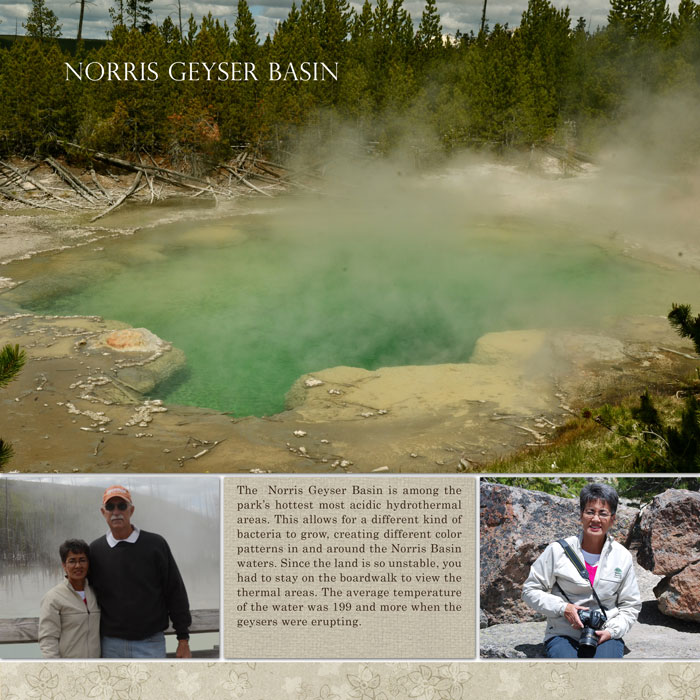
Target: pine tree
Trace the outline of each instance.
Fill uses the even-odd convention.
[[[631,411],[631,415],[653,431],[659,431],[662,425],[660,416],[647,390],[640,397],[640,407],[632,407]],[[652,435],[648,434],[644,437],[650,439]]]
[[[442,28],[440,22],[440,16],[437,9],[436,0],[427,0],[415,38],[418,49],[433,57],[437,55],[443,47],[442,32]]]
[[[300,13],[299,30],[302,41],[304,58],[309,61],[314,61],[321,60],[322,48],[322,29],[324,10],[322,0],[301,0]],[[290,60],[295,61],[299,60],[299,56],[293,56]]]
[[[0,389],[8,385],[17,375],[25,363],[26,357],[24,351],[20,349],[18,345],[13,346],[8,344],[4,346],[0,352]],[[0,470],[8,462],[12,455],[12,447],[0,438]]]
[[[109,8],[109,12],[112,23],[113,28],[125,25],[125,15],[124,0],[115,0],[115,6]]]
[[[151,19],[152,11],[151,6],[152,0],[126,0],[125,8],[129,23],[132,29],[138,29],[143,32],[147,31],[151,25]]]
[[[226,21],[222,22],[209,13],[202,18],[199,34],[195,42],[196,47],[200,48],[200,58],[204,61],[210,60],[212,61],[225,60],[230,47],[230,30]],[[202,52],[201,47],[206,43],[213,45],[213,48],[207,48]],[[213,50],[218,55],[207,54],[207,51],[211,52]]]
[[[533,53],[529,58],[521,56],[518,65],[515,88],[517,107],[515,113],[514,124],[519,133],[519,140],[522,145],[530,146],[544,141],[554,129],[557,115],[556,102],[551,83],[549,83],[542,63],[539,47],[535,46]]]
[[[331,64],[342,61],[345,46],[349,32],[350,24],[350,9],[347,0],[324,0],[324,11],[322,23],[322,59]]]
[[[691,339],[697,353],[700,353],[700,315],[693,317],[690,305],[684,304],[674,304],[667,317],[671,325],[681,337]]]
[[[629,36],[646,38],[659,39],[667,32],[670,18],[670,12],[665,0],[611,0],[608,21],[611,28],[621,30]]]
[[[198,25],[195,19],[193,14],[191,13],[188,18],[187,25],[186,43],[191,47],[193,45],[197,35],[198,29]]]
[[[393,49],[393,55],[394,59],[398,58],[403,62],[407,61],[413,49],[414,41],[413,24],[410,15],[403,6],[403,0],[393,0],[390,10],[389,30],[389,34]]]
[[[699,407],[696,398],[691,394],[686,399],[685,405],[681,415],[680,427],[668,427],[665,434],[667,445],[667,456],[669,463],[668,471],[683,472],[691,472],[698,471],[700,459],[700,434]]]
[[[238,0],[237,15],[234,25],[233,37],[237,58],[242,61],[255,62],[257,56],[259,45],[259,38],[255,22],[246,0]]]
[[[372,40],[367,46],[368,51],[364,62],[368,73],[370,90],[377,105],[381,105],[384,99],[389,66],[391,65],[393,54],[391,35],[391,14],[389,5],[387,0],[378,0],[372,15]]]
[[[61,36],[61,26],[55,13],[46,6],[45,0],[32,0],[32,9],[23,25],[28,35],[41,40],[48,39],[54,39]]]
[[[373,18],[371,5],[369,0],[364,0],[362,7],[361,12],[354,15],[351,28],[352,45],[356,45],[358,41],[361,41],[370,39],[373,31]]]
[[[378,0],[373,13],[373,30],[375,42],[388,43],[390,34],[390,10],[387,0]]]
[[[518,90],[518,102],[523,105],[525,114],[521,115],[521,133],[526,134],[524,143],[529,144],[536,143],[555,131],[563,98],[565,79],[569,72],[573,38],[570,28],[569,9],[557,10],[549,0],[529,0],[528,6],[522,17],[520,26],[514,33],[512,42],[517,62]]]
[[[167,46],[171,44],[178,43],[181,41],[180,31],[173,21],[170,16],[167,16],[161,25],[159,29],[164,41]]]
[[[673,14],[670,20],[669,38],[672,45],[678,44],[687,39],[694,38],[697,47],[700,31],[700,5],[691,0],[680,0],[677,13]]]
[[[464,55],[460,72],[462,89],[469,106],[469,136],[472,142],[512,146],[515,137],[514,122],[514,103],[516,66],[514,44],[507,26],[496,24],[489,35],[482,34]]]

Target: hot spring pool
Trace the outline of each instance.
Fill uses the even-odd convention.
[[[696,275],[634,260],[607,247],[582,239],[563,227],[542,227],[531,221],[513,219],[474,222],[409,206],[399,217],[390,205],[383,213],[344,205],[324,216],[310,216],[304,206],[277,201],[267,213],[232,216],[217,220],[173,223],[9,266],[12,277],[29,280],[6,296],[37,313],[95,315],[147,328],[186,352],[188,369],[160,387],[158,397],[172,403],[209,407],[238,416],[274,414],[284,409],[285,394],[300,375],[343,364],[373,369],[384,366],[468,361],[477,338],[490,331],[550,327],[599,327],[606,317],[636,313],[666,314],[672,302],[690,300],[697,283]]]

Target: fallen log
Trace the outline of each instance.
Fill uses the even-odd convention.
[[[92,218],[89,223],[91,223],[103,217],[115,209],[125,201],[130,196],[136,191],[144,172],[139,170],[133,183],[129,190],[116,202],[103,212]]]
[[[242,173],[239,172],[240,175],[246,176],[275,184],[279,184],[279,178],[274,178],[264,174],[252,172],[249,170]],[[231,166],[219,165],[219,169],[225,170],[230,173],[231,171],[227,168],[232,168],[237,171],[240,169]]]
[[[10,181],[15,180],[19,177],[22,181],[27,182],[44,193],[51,198],[56,200],[66,205],[81,208],[79,205],[67,199],[57,196],[39,181],[29,177],[29,173],[38,167],[38,163],[33,165],[23,173],[21,171],[10,164],[0,160],[0,166],[9,170],[15,175]]]
[[[96,199],[94,195],[81,181],[76,178],[68,171],[59,164],[56,160],[49,156],[45,160],[64,181],[81,196],[92,203],[96,203]]]
[[[47,204],[43,204],[36,201],[31,201],[23,198],[15,194],[3,187],[0,187],[0,194],[8,199],[14,200],[31,207],[45,208],[57,211],[65,211],[57,207],[54,207]]]
[[[580,151],[578,151],[572,148],[567,148],[551,145],[546,145],[543,150],[551,155],[562,160],[571,161],[578,161],[589,164],[595,164],[595,160],[590,156]]]
[[[223,167],[230,172],[244,184],[248,187],[268,197],[272,197],[271,194],[259,188],[248,181],[234,169],[229,166],[224,165]]]
[[[18,180],[18,176],[21,177],[16,169],[9,164],[0,161],[0,165],[3,169],[2,175],[3,173],[5,180],[1,185],[8,185]],[[9,174],[3,171],[6,169],[9,170]]]
[[[126,160],[91,149],[85,148],[71,142],[56,141],[57,143],[86,151],[99,160],[122,168],[134,172],[148,172],[154,176],[157,174],[160,176],[167,175],[172,178],[188,180],[207,187],[211,184],[205,180],[196,176],[162,167],[162,166],[137,165]],[[171,184],[178,185],[182,183],[171,181]],[[226,194],[224,191],[219,193]]]
[[[315,173],[311,172],[311,169],[303,169],[305,170],[290,171],[285,175],[280,177],[281,182],[287,182],[291,180],[291,178],[298,176],[303,176],[310,177],[317,180],[323,180],[322,176]]]
[[[257,164],[261,164],[269,166],[283,170],[288,171],[289,169],[288,167],[281,164],[271,162],[266,160],[260,159],[258,158],[256,162]]]
[[[269,175],[273,177],[278,181],[280,180],[281,176],[280,174],[275,172],[269,168],[265,166],[261,160],[257,160],[255,164],[257,168],[261,170]]]
[[[152,204],[155,197],[155,193],[153,184],[153,180],[151,176],[150,177],[148,173],[144,168],[143,172],[151,193],[150,202],[148,203]],[[140,154],[138,154],[139,161],[143,167],[143,160]]]
[[[105,198],[111,203],[113,199],[100,183],[95,172],[94,168],[91,168],[90,171],[91,178],[97,187],[102,193]]]

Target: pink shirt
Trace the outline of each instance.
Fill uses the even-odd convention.
[[[593,585],[597,570],[597,564],[594,566],[589,565],[586,561],[585,565],[588,573],[591,586],[593,586]]]

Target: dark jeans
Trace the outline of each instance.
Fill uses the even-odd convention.
[[[545,641],[545,656],[548,658],[578,658],[578,649],[579,645],[578,641],[566,636],[555,636]],[[623,640],[619,639],[610,639],[597,646],[595,654],[593,658],[597,659],[606,658],[623,658],[624,646]]]

